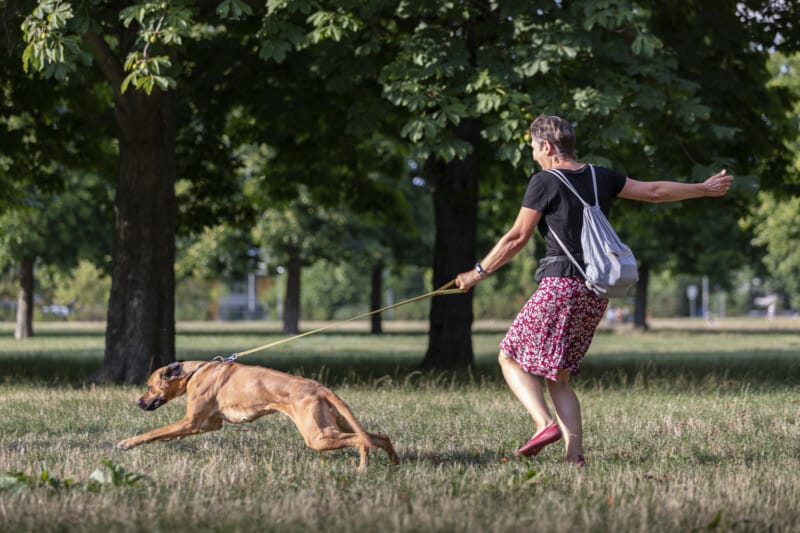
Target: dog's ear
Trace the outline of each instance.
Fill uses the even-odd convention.
[[[179,362],[175,362],[168,365],[162,373],[161,376],[164,379],[169,379],[179,377],[183,375],[183,365]]]

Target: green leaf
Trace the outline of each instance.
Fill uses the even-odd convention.
[[[154,78],[157,85],[163,90],[167,90],[176,87],[176,81],[174,78],[166,76],[155,76]]]
[[[636,36],[632,44],[631,48],[634,54],[643,56],[649,58],[653,57],[654,51],[654,45],[651,39],[641,33]]]
[[[425,120],[420,118],[413,118],[405,124],[401,130],[400,135],[407,138],[414,143],[418,142],[423,138],[425,130]]]
[[[231,11],[232,4],[231,0],[225,0],[217,5],[216,11],[217,15],[223,18],[228,18],[229,14]]]
[[[279,64],[283,62],[288,52],[292,50],[292,45],[286,41],[278,40],[267,40],[262,46],[258,54],[261,59],[268,60],[272,60]]]
[[[454,125],[458,125],[463,117],[466,116],[466,107],[461,104],[456,105],[458,106],[442,106],[442,112],[448,121]]]
[[[476,111],[481,114],[487,113],[498,109],[502,103],[503,99],[502,95],[495,93],[479,93],[476,98]]]
[[[22,493],[24,491],[29,488],[31,480],[29,476],[21,472],[4,472],[0,474],[0,492],[5,492],[13,495]]]
[[[252,8],[247,3],[242,0],[225,0],[217,6],[216,11],[217,15],[224,19],[225,18],[231,18],[229,19],[237,20],[243,17],[243,15],[252,15]]]
[[[722,510],[719,510],[710,522],[706,525],[706,529],[711,530],[716,529],[719,525],[721,521],[722,514]]]
[[[23,67],[24,73],[28,73],[32,57],[34,54],[34,47],[31,43],[25,47],[22,58]]]

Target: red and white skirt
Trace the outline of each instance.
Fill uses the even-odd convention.
[[[559,370],[564,369],[573,374],[578,374],[580,362],[588,351],[597,327],[607,308],[608,300],[599,297],[586,287],[583,279],[578,277],[547,277],[542,279],[537,289],[518,314],[500,345],[500,350],[517,361],[521,368],[527,372],[555,381]]]

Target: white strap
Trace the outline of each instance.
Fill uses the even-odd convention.
[[[588,277],[582,266],[568,249],[563,242],[552,228],[548,226],[549,230],[553,235],[563,251],[578,270],[586,281],[587,287],[597,293],[606,292],[588,281]],[[583,205],[585,209],[591,207],[578,193],[560,170],[556,169],[548,169],[547,171],[557,177],[567,188],[573,192]],[[591,171],[595,198],[595,205],[599,205],[597,190],[595,170],[592,165],[588,165]]]
[[[589,205],[580,195],[570,182],[569,182],[564,174],[559,169],[549,169],[545,171],[555,176],[580,200],[584,207],[588,207]],[[595,205],[599,205],[598,193],[597,189],[595,169],[590,163],[588,165],[591,171],[595,201]]]
[[[556,232],[551,228],[549,228],[551,232],[564,252],[586,280],[587,276],[584,270],[580,263],[567,248],[558,236]]]

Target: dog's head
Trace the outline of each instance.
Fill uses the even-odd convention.
[[[160,368],[152,373],[147,382],[147,391],[138,399],[137,404],[141,409],[149,411],[154,410],[171,400],[182,395],[186,392],[189,380],[194,373],[199,367],[195,362],[176,362]]]

